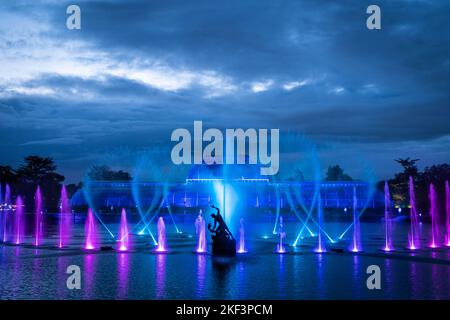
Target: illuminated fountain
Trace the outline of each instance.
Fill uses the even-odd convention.
[[[8,239],[8,230],[9,214],[10,212],[9,207],[11,203],[11,192],[9,184],[6,184],[5,189],[4,203],[3,218],[3,242],[6,242]]]
[[[72,220],[70,202],[68,198],[66,188],[64,184],[61,189],[60,204],[59,227],[59,238],[58,247],[61,248],[66,247],[70,241],[70,238],[72,226]]]
[[[431,248],[435,248],[438,247],[439,230],[438,226],[437,207],[437,195],[433,184],[431,182],[429,189],[430,210],[431,222],[432,231],[431,229],[432,239],[432,241],[430,245]]]
[[[161,253],[166,253],[167,251],[166,234],[165,225],[164,221],[162,217],[159,217],[157,224],[158,242],[155,250],[154,251],[154,252]]]
[[[127,223],[126,210],[122,207],[119,232],[118,241],[118,250],[121,251],[127,251],[129,248],[129,235]]]
[[[16,205],[14,217],[14,242],[17,246],[23,242],[24,234],[24,211],[22,198],[19,195],[16,200]]]
[[[206,232],[205,221],[202,214],[202,210],[201,209],[198,216],[196,219],[195,223],[196,233],[198,238],[196,250],[197,253],[205,253],[207,252],[206,239]]]
[[[91,208],[89,208],[88,211],[85,224],[85,249],[88,250],[94,250],[98,248],[96,229],[96,224],[94,215]]]
[[[42,228],[43,223],[42,214],[42,197],[41,193],[40,188],[38,185],[35,194],[35,242],[35,246],[39,246],[41,244],[43,227]]]
[[[322,206],[322,202],[320,194],[319,193],[318,200],[318,205],[317,209],[318,215],[318,229],[319,227],[318,234],[318,245],[316,249],[315,248],[315,252],[319,253],[323,253],[326,252],[325,246],[324,246],[322,238],[322,233],[323,217]]]
[[[392,239],[392,231],[391,210],[391,204],[389,188],[387,181],[385,181],[384,191],[385,209],[385,245],[383,249],[385,251],[391,251],[393,250]]]
[[[412,179],[411,175],[409,178],[409,185],[410,207],[410,231],[408,235],[409,243],[408,249],[413,250],[418,249],[420,248],[419,235],[418,216],[415,198],[413,177]]]
[[[248,251],[246,250],[245,241],[245,236],[244,223],[244,219],[242,218],[240,219],[239,238],[239,242],[238,246],[237,253],[247,253]],[[282,245],[282,242],[279,243]]]
[[[357,252],[361,251],[360,238],[360,224],[357,209],[357,202],[356,189],[354,186],[353,191],[353,238],[351,250],[353,252]]]
[[[449,183],[447,180],[445,184],[446,196],[446,240],[445,244],[446,246],[450,246],[450,190]]]
[[[284,229],[283,217],[281,216],[280,215],[278,227],[278,231],[277,233],[279,237],[279,243],[277,244],[276,253],[281,253],[279,254],[285,253],[287,252],[283,243],[283,240],[286,236]]]

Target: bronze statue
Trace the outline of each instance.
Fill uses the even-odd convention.
[[[214,220],[214,224],[212,227],[210,222],[208,225],[208,230],[212,233],[211,238],[213,242],[212,251],[214,255],[221,255],[234,256],[236,253],[236,242],[231,232],[222,217],[218,208],[213,205],[212,206],[217,212],[210,215]]]

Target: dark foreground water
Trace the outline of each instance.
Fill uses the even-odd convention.
[[[248,242],[250,253],[233,258],[215,258],[210,255],[194,255],[195,238],[188,235],[193,233],[192,224],[178,225],[183,234],[177,234],[168,222],[170,252],[166,254],[153,254],[151,238],[142,236],[133,236],[133,251],[124,253],[112,251],[85,252],[80,248],[83,242],[82,225],[77,226],[72,246],[64,251],[54,248],[55,237],[46,238],[44,248],[36,249],[29,245],[19,246],[0,244],[0,299],[7,299],[450,299],[450,251],[447,247],[434,250],[426,249],[412,253],[404,249],[408,223],[398,223],[395,229],[397,233],[394,242],[398,250],[388,254],[378,250],[383,244],[383,224],[367,223],[362,225],[364,251],[360,253],[336,252],[333,248],[348,248],[351,234],[335,245],[327,244],[328,253],[322,254],[313,253],[316,237],[303,239],[296,248],[288,247],[289,253],[282,255],[273,253],[277,238],[262,239],[263,232],[250,232]],[[66,269],[70,265],[79,265],[82,273],[82,286],[80,290],[69,290],[66,285],[67,276]],[[366,270],[369,265],[378,265],[381,270],[381,290],[369,290],[366,285],[367,275]],[[288,243],[292,243],[300,226],[292,225],[288,232]],[[107,234],[103,232],[103,243],[114,245]],[[256,230],[271,230],[271,225],[259,225]],[[427,227],[423,226],[423,242],[426,243]],[[32,240],[29,236],[25,241],[31,245]],[[328,230],[334,229],[330,224]],[[333,226],[341,230],[341,226]]]

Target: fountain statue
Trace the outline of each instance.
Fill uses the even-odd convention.
[[[211,238],[213,242],[212,245],[212,254],[222,256],[236,256],[236,242],[232,234],[228,228],[225,222],[220,214],[220,210],[213,205],[211,206],[218,212],[215,214],[211,214],[211,216],[214,220],[214,224],[212,227],[210,222],[208,225],[208,230],[212,233]]]

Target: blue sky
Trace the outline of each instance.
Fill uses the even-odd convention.
[[[288,140],[291,136],[304,137],[317,147],[323,170],[330,164],[340,164],[354,177],[363,179],[366,171],[371,170],[381,179],[391,176],[399,167],[392,159],[409,156],[420,159],[421,166],[450,161],[450,31],[448,24],[450,5],[448,1],[405,0],[391,1],[131,1],[20,1],[2,1],[0,9],[0,130],[1,164],[17,166],[26,154],[39,154],[55,158],[61,172],[71,181],[78,181],[90,165],[103,162],[115,166],[132,167],[132,157],[143,150],[159,150],[158,157],[170,159],[170,131],[180,127],[192,128],[193,120],[202,120],[205,127],[234,128],[280,128],[281,139],[294,141],[281,150],[281,171],[288,172],[292,162],[303,163],[308,156],[302,145],[303,138]],[[67,30],[65,26],[67,5],[77,3],[82,10],[82,31]],[[382,30],[368,31],[365,26],[367,5],[375,3],[382,9]]]

